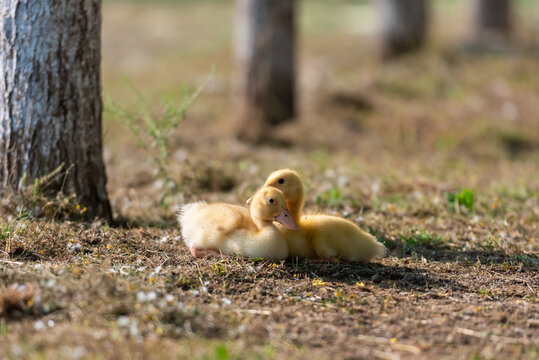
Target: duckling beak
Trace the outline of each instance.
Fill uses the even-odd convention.
[[[299,227],[293,219],[289,212],[287,208],[283,208],[279,214],[275,216],[274,220],[280,223],[287,228],[293,230],[298,231]]]
[[[250,205],[253,199],[254,195],[252,196],[247,200],[245,204],[248,205]]]

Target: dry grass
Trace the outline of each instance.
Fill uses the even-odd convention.
[[[233,9],[229,2],[150,5],[108,2],[104,14],[104,92],[136,110],[135,99],[120,79],[125,75],[155,105],[160,94],[181,98],[180,84],[200,85],[216,64],[214,81],[195,103],[172,140],[170,174],[181,189],[165,205],[158,201],[164,190],[151,161],[119,122],[107,117],[105,139],[110,195],[119,224],[75,222],[77,208],[73,198],[55,200],[48,205],[57,220],[48,220],[39,190],[3,200],[0,234],[0,347],[7,358],[364,358],[538,358],[537,331],[539,324],[538,250],[539,232],[539,124],[536,120],[539,64],[535,53],[520,45],[510,54],[473,55],[450,45],[463,35],[436,28],[433,46],[420,54],[383,66],[376,61],[370,33],[350,20],[351,13],[369,20],[368,7],[345,2],[334,5],[331,18],[323,2],[304,2],[301,49],[302,117],[273,133],[274,142],[257,148],[237,141],[230,135],[234,70],[229,49]],[[297,167],[307,182],[307,211],[320,211],[348,217],[376,235],[390,249],[387,257],[370,264],[355,264],[292,260],[280,263],[237,258],[194,260],[189,254],[174,223],[174,206],[193,200],[244,202],[272,170],[283,167]],[[461,195],[464,189],[470,189],[475,199],[470,211]]]
[[[193,260],[179,239],[177,230],[131,229],[110,229],[101,224],[87,225],[30,221],[12,224],[16,229],[9,241],[22,250],[1,262],[2,282],[9,285],[9,291],[4,293],[3,329],[0,343],[14,358],[20,351],[30,358],[37,356],[66,356],[79,351],[90,357],[98,356],[131,357],[136,356],[167,357],[171,354],[216,357],[224,350],[231,356],[249,357],[276,354],[293,357],[338,355],[367,357],[385,354],[431,357],[435,354],[449,355],[478,353],[514,356],[532,354],[537,322],[537,258],[532,255],[510,255],[499,250],[457,249],[445,244],[431,248],[419,245],[408,255],[400,242],[393,247],[389,257],[369,265],[293,261],[277,263],[231,257],[223,260]]]

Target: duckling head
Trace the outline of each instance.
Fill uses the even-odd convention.
[[[273,172],[269,175],[264,185],[276,188],[282,191],[286,199],[288,207],[295,221],[298,221],[302,211],[304,202],[304,185],[300,177],[296,171],[289,169],[281,169]]]
[[[285,195],[278,189],[271,187],[263,187],[251,198],[250,211],[251,217],[260,229],[259,223],[271,223],[272,221],[276,221],[288,228],[294,230],[299,230],[299,227],[293,219],[287,207]]]

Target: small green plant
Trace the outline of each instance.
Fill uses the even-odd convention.
[[[438,248],[442,243],[444,239],[440,236],[436,236],[421,230],[420,234],[414,234],[407,236],[399,233],[399,237],[404,241],[403,247],[404,253],[410,253],[418,247],[425,247],[431,249]]]
[[[345,199],[340,190],[335,186],[330,189],[324,192],[319,196],[317,198],[317,204],[320,206],[325,205],[331,207],[338,207],[342,205]]]
[[[216,262],[213,267],[214,269],[215,274],[219,276],[222,276],[227,274],[227,268],[225,264],[224,263]]]
[[[481,287],[478,291],[481,295],[486,297],[487,296],[493,297],[491,296],[493,296],[492,292],[488,289],[482,288]]]
[[[494,240],[492,235],[489,235],[487,239],[481,246],[484,250],[486,250],[490,253],[492,253],[494,249]]]
[[[329,301],[333,304],[337,304],[338,302],[342,302],[344,299],[343,293],[341,290],[337,290],[329,299]]]
[[[164,100],[158,110],[154,110],[142,93],[126,79],[127,84],[135,96],[139,107],[133,111],[119,104],[109,97],[106,100],[105,110],[115,119],[125,124],[134,135],[139,147],[143,148],[151,159],[156,169],[155,178],[163,181],[163,187],[164,191],[160,199],[160,206],[167,206],[168,198],[179,185],[169,173],[168,168],[170,159],[171,139],[174,132],[185,118],[188,109],[194,101],[208,85],[212,77],[211,74],[206,81],[193,91],[188,86],[184,86],[184,96],[182,101],[178,106],[174,100],[169,98]]]
[[[12,244],[11,231],[10,226],[7,224],[3,225],[1,229],[0,236],[0,240],[4,242],[5,242],[4,253],[8,255],[11,251]]]
[[[472,190],[465,188],[459,193],[447,193],[447,199],[450,211],[460,211],[461,207],[464,207],[469,212],[473,212],[474,208],[474,194]]]
[[[63,185],[73,166],[67,168],[63,162],[57,168],[45,175],[31,182],[25,173],[19,182],[19,186],[18,190],[13,190],[3,189],[2,194],[4,201],[0,207],[0,212],[11,215],[16,221],[37,218],[49,218],[59,220],[67,219],[72,220],[84,219],[87,214],[87,208],[80,204],[80,201],[74,193],[68,193],[63,189]]]
[[[535,267],[539,267],[539,260],[537,257],[524,254],[520,255],[519,253],[519,255],[515,255],[515,260],[522,263],[524,266],[528,267],[533,266]]]
[[[230,355],[227,348],[225,344],[223,344],[216,346],[215,351],[215,353],[216,359],[221,360],[228,360],[230,357]]]
[[[0,335],[4,336],[5,338],[8,335],[8,331],[5,319],[1,319],[0,322]]]
[[[384,245],[387,249],[391,250],[397,247],[398,242],[389,238],[385,236],[386,235],[375,228],[374,228],[370,226],[367,226],[367,231],[376,237],[376,239]]]
[[[0,230],[0,240],[2,240],[9,239],[9,238],[11,234],[10,226],[7,224],[4,224]]]

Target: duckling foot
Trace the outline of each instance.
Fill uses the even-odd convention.
[[[203,258],[207,256],[223,257],[222,253],[216,250],[210,249],[204,249],[196,248],[192,247],[194,248],[190,248],[190,251],[193,256],[197,258]]]

